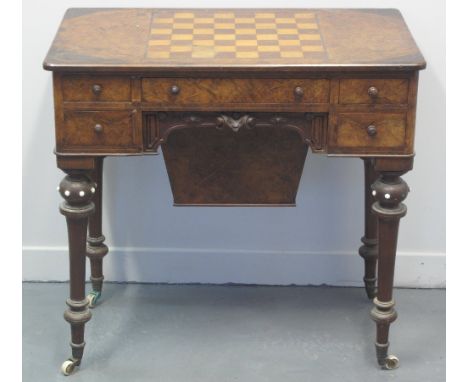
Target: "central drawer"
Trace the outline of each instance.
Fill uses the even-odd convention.
[[[306,104],[329,103],[329,80],[325,79],[230,79],[208,78],[197,79],[177,78],[142,78],[142,101],[164,106],[178,105],[182,106],[241,104],[239,103],[272,104]]]

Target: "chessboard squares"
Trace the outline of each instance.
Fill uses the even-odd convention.
[[[215,33],[214,38],[215,41],[220,40],[224,41],[228,40],[231,41],[235,41],[236,39],[236,35],[234,34],[216,34]]]
[[[170,52],[166,51],[155,51],[149,50],[147,53],[148,57],[153,58],[170,58],[171,55]]]
[[[258,51],[261,53],[267,53],[276,52],[280,52],[280,47],[277,45],[261,45],[259,46],[258,47]]]
[[[235,45],[239,47],[240,46],[252,46],[256,47],[258,44],[259,43],[255,40],[236,40],[235,43]]]
[[[260,41],[274,41],[278,40],[278,37],[276,33],[270,33],[268,34],[258,34],[257,36],[257,40]]]
[[[280,24],[296,24],[296,19],[293,17],[282,17],[284,18],[279,17],[277,18],[275,18],[275,22],[279,25]]]
[[[153,28],[152,30],[151,28],[151,33],[152,37],[160,35],[171,35],[173,31],[169,28]]]
[[[215,19],[235,19],[235,14],[232,12],[215,12],[213,16],[214,16]]]
[[[324,49],[322,45],[310,45],[308,46],[302,46],[302,51],[305,52],[324,52]]]
[[[176,22],[174,23],[173,24],[173,29],[193,29],[194,25],[193,23],[189,22]]]
[[[235,19],[235,23],[240,25],[242,28],[242,24],[255,24],[255,18],[251,17],[239,17]]]
[[[179,40],[185,41],[189,41],[193,40],[194,37],[193,34],[172,34],[171,38],[173,42],[174,41],[181,41]]]
[[[148,56],[152,58],[182,58],[187,57],[207,59],[215,58],[240,59],[277,58],[312,58],[324,52],[314,13],[305,11],[282,15],[276,18],[276,14],[270,11],[252,12],[243,13],[236,18],[234,12],[215,11],[208,14],[181,11],[173,13],[162,13],[154,15],[149,43]]]
[[[217,53],[227,53],[225,52],[235,53],[236,51],[236,47],[231,45],[227,45],[225,46],[221,45],[217,45],[215,46],[214,47],[214,51]]]
[[[255,28],[243,28],[241,29],[236,29],[235,31],[236,35],[240,36],[245,35],[256,35],[257,32]]]
[[[213,28],[195,28],[197,29],[193,29],[193,34],[196,35],[214,35],[215,31]]]
[[[275,20],[276,15],[275,13],[267,12],[259,12],[255,13],[255,19],[268,19]]]
[[[295,13],[294,16],[297,19],[315,19],[315,13],[311,12],[301,12],[299,13]]]
[[[214,23],[214,18],[212,17],[196,17],[193,19],[193,23],[196,24],[206,24],[213,25]]]
[[[239,51],[241,52],[236,52],[236,58],[258,58],[259,56],[258,52],[254,51]]]
[[[278,28],[277,30],[277,34],[280,35],[297,35],[298,33],[298,29],[296,28]]]
[[[300,29],[307,29],[318,30],[318,25],[316,23],[308,22],[306,23],[297,23],[297,28]]]
[[[174,18],[172,17],[161,17],[155,16],[152,21],[153,25],[165,24],[172,25],[174,22]]]
[[[321,39],[321,38],[320,34],[302,34],[302,33],[298,35],[299,42],[300,41],[320,41]]]
[[[276,29],[277,25],[273,22],[267,22],[269,23],[263,22],[258,22],[255,24],[255,28],[258,30],[267,29],[272,29],[272,30]]]
[[[300,51],[281,51],[280,54],[281,58],[303,58],[303,53]]]
[[[215,41],[210,39],[204,39],[202,40],[193,40],[193,46],[197,47],[208,46],[213,46],[215,45]]]
[[[195,17],[194,13],[190,12],[175,12],[173,16],[174,19],[193,19]]]
[[[192,51],[193,47],[190,45],[174,45],[170,47],[170,52],[173,53],[190,52]]]
[[[294,39],[290,40],[285,40],[279,39],[278,42],[279,46],[283,47],[294,46],[300,46],[301,44],[301,42],[297,40]]]
[[[195,49],[192,52],[192,58],[214,58],[216,54],[216,53],[214,50],[210,49],[211,50],[205,49],[203,50]]]
[[[228,29],[235,30],[236,26],[235,23],[219,22],[215,22],[214,24],[214,28],[217,29]]]
[[[171,45],[171,40],[150,40],[148,43],[150,47],[155,46],[167,46]]]

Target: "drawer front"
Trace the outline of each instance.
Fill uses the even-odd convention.
[[[344,104],[406,104],[408,100],[408,79],[344,79],[340,81],[339,98],[339,103]]]
[[[118,111],[86,111],[66,110],[64,113],[64,120],[62,138],[62,149],[74,150],[91,149],[94,151],[107,151],[114,148],[120,151],[135,151],[137,147],[137,137],[134,120],[136,113],[128,110]]]
[[[75,76],[64,76],[62,80],[62,88],[63,100],[67,102],[127,102],[131,101],[131,81],[129,77],[117,76],[113,76],[109,77],[105,76]]]
[[[330,135],[329,144],[329,153],[367,153],[390,152],[401,152],[405,150],[406,128],[406,113],[342,113],[337,116],[337,121],[335,126]]]
[[[270,104],[300,104],[327,103],[329,99],[329,80],[322,79],[200,79],[163,78],[143,78],[142,83],[142,100],[166,106],[175,105],[219,105],[241,103]]]

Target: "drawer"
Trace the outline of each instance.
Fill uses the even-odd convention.
[[[408,100],[408,79],[345,79],[340,80],[339,103],[344,104],[406,104]]]
[[[404,151],[406,139],[406,113],[342,113],[337,116],[336,124],[330,133],[329,144],[329,153],[373,153],[395,151]]]
[[[298,104],[329,103],[329,80],[323,79],[195,79],[169,78],[143,78],[142,83],[142,101],[164,105],[220,105],[245,103],[250,104]]]
[[[135,129],[135,119],[136,113],[130,110],[112,111],[87,111],[65,110],[64,117],[62,135],[62,149],[85,149],[89,148],[95,151],[107,151],[113,148],[123,151],[134,151],[137,147],[137,135]]]
[[[129,77],[119,76],[80,76],[75,75],[71,76],[64,76],[62,79],[62,88],[63,100],[67,102],[127,102],[131,101],[131,81]]]

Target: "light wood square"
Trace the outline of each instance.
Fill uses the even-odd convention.
[[[235,40],[236,38],[237,37],[233,34],[218,34],[214,36],[214,40]]]
[[[256,52],[237,52],[236,55],[237,58],[258,58],[258,53]]]
[[[175,34],[171,36],[171,37],[173,41],[180,40],[185,41],[189,40],[193,40],[193,35],[183,34]]]
[[[280,52],[280,56],[283,58],[303,58],[303,53],[301,52],[291,51],[288,51],[284,52]]]
[[[190,12],[177,12],[175,13],[174,14],[174,18],[179,19],[194,18],[194,13]]]
[[[170,45],[171,41],[169,40],[150,40],[149,43],[150,46],[166,46]]]
[[[258,46],[258,51],[261,52],[280,52],[280,47],[278,46]]]
[[[151,29],[151,34],[157,35],[166,34],[170,34],[172,33],[172,29],[161,29],[157,28],[159,29]]]
[[[238,40],[236,41],[235,42],[236,46],[257,46],[258,44],[259,43],[255,40]]]

